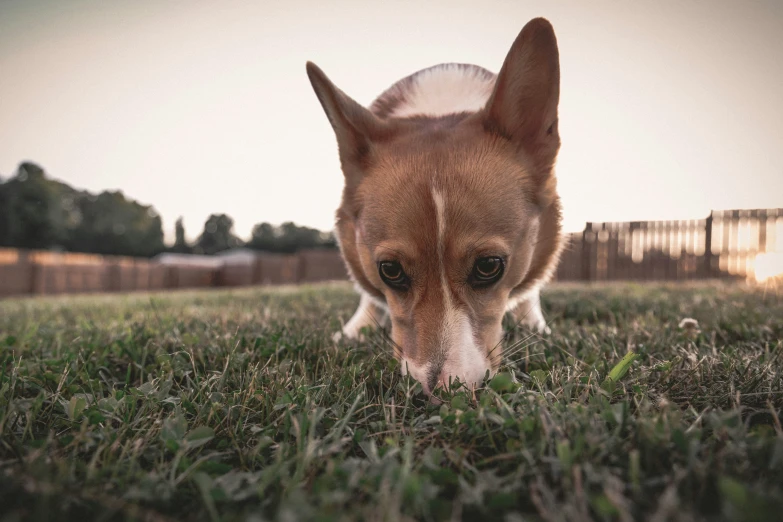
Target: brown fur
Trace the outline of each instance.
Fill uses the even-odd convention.
[[[551,25],[541,18],[527,24],[512,46],[495,83],[495,88],[484,110],[438,117],[387,118],[403,100],[410,76],[388,90],[367,110],[344,94],[315,65],[308,63],[308,75],[335,131],[346,183],[336,225],[340,247],[350,274],[362,290],[387,307],[392,325],[392,338],[402,350],[401,356],[413,365],[426,369],[426,375],[416,375],[428,392],[449,377],[446,373],[460,364],[448,330],[443,327],[451,307],[469,321],[472,338],[487,360],[475,362],[495,370],[500,360],[500,350],[490,353],[502,338],[501,322],[511,300],[541,286],[552,274],[560,252],[560,206],[553,169],[560,143],[557,127],[557,108],[559,97],[559,71],[557,45]],[[475,289],[467,283],[474,262],[479,256],[503,256],[507,266],[502,279],[489,288]],[[391,260],[401,263],[411,280],[411,289],[403,293],[386,287],[378,273],[378,263]],[[432,191],[443,195],[446,235],[439,241],[437,209]],[[448,285],[441,285],[443,269]]]

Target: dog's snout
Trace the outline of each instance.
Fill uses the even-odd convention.
[[[467,375],[471,372],[466,372],[463,367],[461,373],[453,373],[460,371],[450,364],[450,369],[446,367],[447,360],[444,358],[433,363],[428,370],[427,375],[427,386],[430,391],[440,387],[448,389],[450,385],[458,380],[464,382],[468,379]],[[481,361],[476,361],[476,365],[481,366]]]
[[[450,346],[448,350],[438,351],[439,355],[418,363],[403,356],[402,365],[403,374],[409,374],[421,383],[426,394],[430,394],[438,388],[447,389],[454,383],[458,381],[469,388],[478,385],[482,382],[487,371],[493,371],[488,357],[484,356],[475,346]]]

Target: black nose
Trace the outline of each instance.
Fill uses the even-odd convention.
[[[439,363],[437,364],[433,364],[427,373],[427,386],[430,391],[434,390],[438,382],[439,377],[441,373],[443,364]]]

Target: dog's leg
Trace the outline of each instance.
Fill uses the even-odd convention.
[[[510,310],[515,321],[539,333],[548,334],[552,332],[546,324],[541,308],[539,291],[537,290],[528,294]]]
[[[359,306],[350,320],[343,326],[342,331],[334,334],[332,339],[336,342],[344,337],[350,339],[359,339],[361,334],[361,329],[366,327],[375,328],[383,324],[386,318],[386,312],[366,295],[362,293]]]

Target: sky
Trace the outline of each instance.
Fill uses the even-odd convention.
[[[703,218],[713,209],[783,207],[783,2],[747,0],[565,1],[553,2],[513,0],[394,2],[288,0],[284,1],[0,0],[0,177],[10,177],[22,161],[35,161],[54,177],[88,191],[119,190],[161,212],[167,239],[172,240],[175,220],[182,215],[189,238],[196,238],[210,213],[228,213],[235,221],[235,233],[248,239],[254,223],[290,221],[330,231],[343,183],[334,135],[306,77],[305,61],[312,60],[344,91],[365,106],[396,80],[420,69],[442,62],[474,63],[497,73],[513,40],[527,21],[541,15],[553,22],[561,57],[560,152],[557,168],[566,231],[581,231],[585,222]]]

